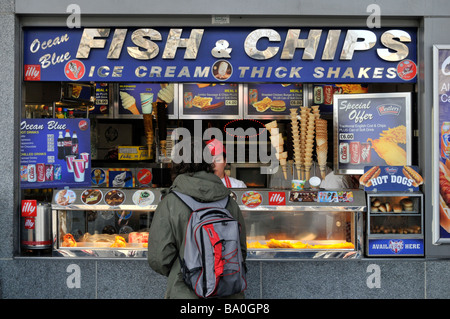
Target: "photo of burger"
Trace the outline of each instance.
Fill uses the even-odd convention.
[[[284,112],[282,111],[286,110],[286,105],[284,101],[282,100],[273,100],[270,104],[270,109],[275,112]]]

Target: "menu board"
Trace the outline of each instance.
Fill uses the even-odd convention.
[[[182,90],[180,93],[182,101],[179,111],[179,117],[182,119],[215,119],[219,118],[224,119],[235,119],[240,118],[242,112],[240,106],[240,85],[231,83],[187,83],[182,85]]]
[[[21,188],[62,188],[67,186],[72,187],[91,186],[90,173],[90,146],[90,123],[88,119],[22,119],[20,128],[21,132],[21,163],[20,170]]]
[[[175,84],[171,83],[123,83],[119,84],[118,111],[118,116],[122,118],[142,118],[143,110],[142,106],[146,104],[149,108],[147,112],[151,113],[152,109],[152,102],[165,101],[167,104],[167,113],[169,119],[177,119],[176,109],[174,104],[176,91]]]
[[[253,119],[258,118],[284,119],[289,119],[290,109],[300,107],[304,105],[303,100],[303,85],[298,83],[285,84],[273,83],[275,84],[265,83],[248,83],[244,93],[246,102],[245,105],[245,112],[244,117]]]
[[[364,166],[397,166],[410,165],[411,159],[411,133],[410,120],[411,98],[410,93],[384,93],[380,94],[354,94],[350,95],[334,94],[334,152],[335,156],[334,169],[337,174],[364,174]]]
[[[433,234],[433,239],[435,243],[450,243],[450,184],[449,180],[450,174],[450,79],[450,45],[438,45],[433,47],[434,55],[434,109],[434,132],[433,136],[434,148],[434,184],[437,190],[434,202],[435,212],[434,212],[437,222]],[[439,210],[435,209],[439,206]]]

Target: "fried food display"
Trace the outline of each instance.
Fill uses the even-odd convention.
[[[66,247],[77,247],[77,244],[72,234],[67,234],[63,236],[63,242],[61,246]]]
[[[252,249],[354,249],[354,244],[349,242],[342,243],[324,244],[311,244],[298,241],[283,240],[269,239],[265,244],[261,244],[259,241],[251,242],[247,242],[247,248]]]
[[[396,143],[384,138],[374,139],[368,138],[367,141],[371,143],[372,147],[376,152],[380,158],[384,159],[387,165],[394,166],[402,166],[407,164],[407,156],[406,151],[402,148]]]

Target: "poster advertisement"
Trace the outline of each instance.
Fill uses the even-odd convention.
[[[245,94],[247,103],[246,103],[244,116],[247,118],[261,118],[280,119],[282,118],[289,119],[290,109],[300,107],[304,105],[303,96],[303,85],[298,83],[283,84],[275,83],[249,83],[246,88]]]
[[[209,118],[238,118],[241,113],[241,110],[239,100],[240,87],[238,84],[226,83],[187,83],[182,85],[182,104],[179,113],[181,119],[186,118],[196,119],[200,118],[204,119]]]
[[[22,119],[21,124],[21,159],[20,172],[21,188],[46,188],[83,187],[91,185],[90,174],[91,161],[90,150],[90,123],[88,119],[79,118],[81,119]]]
[[[411,99],[410,93],[380,93],[378,94],[353,94],[349,95],[339,94],[334,94],[334,152],[335,156],[334,169],[337,174],[352,174],[363,175],[365,166],[399,166],[410,165],[411,159],[411,129],[410,125]]]
[[[119,85],[119,99],[118,113],[119,117],[142,117],[142,113],[151,113],[153,109],[152,102],[163,101],[167,102],[167,109],[166,109],[169,119],[174,118],[175,112],[174,102],[175,100],[175,83],[124,83]]]
[[[434,72],[434,115],[435,127],[434,136],[433,140],[434,144],[434,184],[437,190],[432,192],[436,195],[434,201],[434,211],[437,222],[434,226],[433,239],[436,243],[450,243],[450,140],[450,45],[437,45],[433,47],[434,53],[434,64],[433,68]]]

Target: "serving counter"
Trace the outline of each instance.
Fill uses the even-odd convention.
[[[344,258],[353,259],[362,257],[363,221],[363,212],[367,211],[365,192],[361,190],[325,191],[302,191],[255,189],[233,189],[231,195],[239,204],[245,220],[247,235],[248,259],[265,260],[328,258]],[[128,189],[90,188],[92,189],[63,189],[55,193],[52,202],[52,222],[53,256],[63,257],[98,258],[146,258],[148,234],[153,216],[161,197],[163,188]]]

